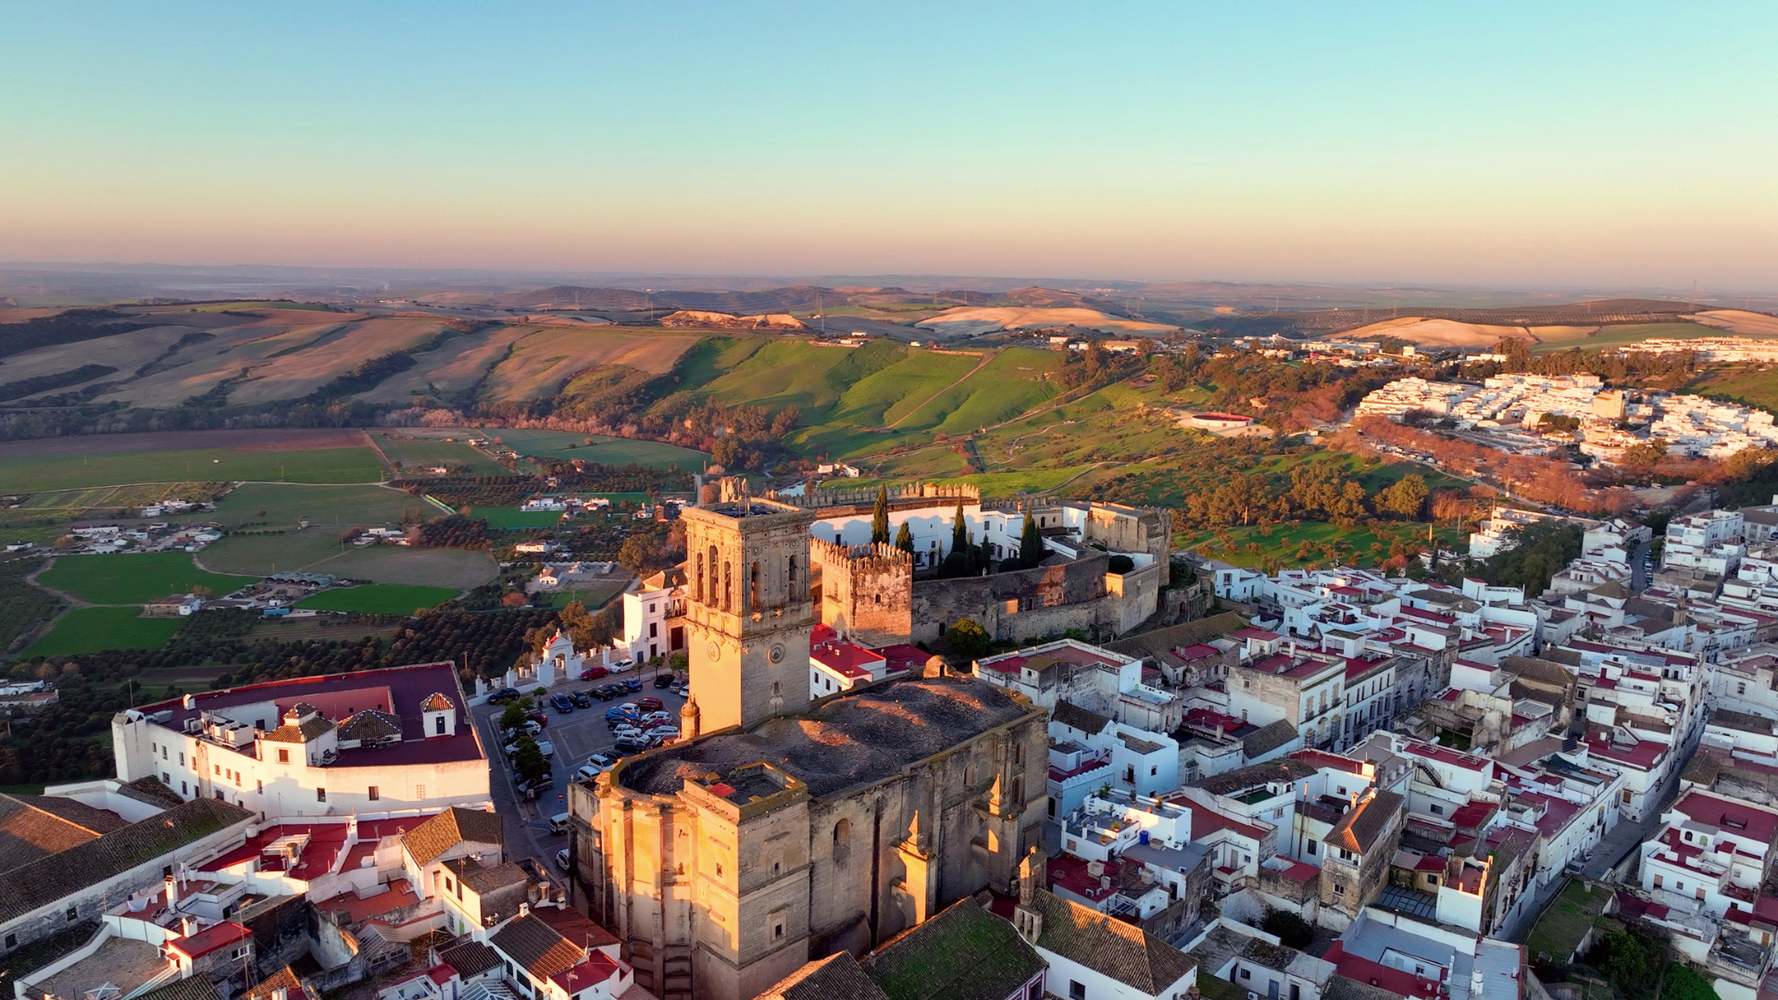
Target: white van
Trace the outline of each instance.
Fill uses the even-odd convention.
[[[568,828],[569,820],[569,813],[563,812],[553,816],[549,820],[549,827],[551,834],[558,835],[566,833]]]

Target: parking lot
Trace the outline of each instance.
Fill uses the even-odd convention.
[[[566,811],[566,787],[573,773],[595,752],[611,750],[616,741],[604,718],[605,710],[649,696],[658,697],[676,722],[685,699],[669,690],[653,687],[654,677],[670,671],[646,668],[592,681],[563,681],[550,689],[550,694],[586,691],[614,680],[642,679],[644,690],[605,702],[594,699],[591,707],[563,714],[548,705],[546,698],[538,708],[550,721],[537,738],[553,743],[552,789],[527,802],[517,794],[496,725],[505,705],[482,705],[471,710],[490,759],[490,793],[504,821],[509,861],[534,855],[553,866],[556,853],[566,847],[566,837],[549,833],[548,817]]]

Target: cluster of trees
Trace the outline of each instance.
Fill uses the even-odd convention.
[[[1511,454],[1469,441],[1446,437],[1373,415],[1358,419],[1339,439],[1342,445],[1359,451],[1372,444],[1388,444],[1417,454],[1435,454],[1440,464],[1462,475],[1510,483],[1512,491],[1528,498],[1579,512],[1618,514],[1630,507],[1631,499],[1622,491],[1590,489],[1566,462],[1553,457]]]
[[[621,566],[641,576],[684,562],[686,555],[684,528],[679,521],[667,523],[653,522],[626,537],[619,548],[616,560]]]
[[[1492,353],[1504,355],[1506,360],[1472,363],[1463,367],[1461,374],[1464,379],[1476,380],[1502,373],[1525,373],[1552,376],[1595,373],[1610,382],[1619,383],[1630,380],[1671,381],[1688,379],[1697,369],[1696,356],[1691,352],[1622,354],[1616,351],[1600,350],[1589,351],[1577,348],[1533,355],[1526,341],[1508,338],[1496,343]]]
[[[1370,513],[1407,520],[1418,519],[1433,496],[1422,475],[1410,474],[1370,496],[1358,480],[1346,478],[1337,466],[1330,464],[1299,465],[1291,470],[1287,484],[1257,472],[1235,472],[1215,487],[1186,496],[1184,507],[1178,511],[1181,528],[1223,527],[1290,518],[1327,521],[1349,525]]]
[[[1146,352],[1109,352],[1096,340],[1090,340],[1083,351],[1064,350],[1055,376],[1058,382],[1067,388],[1103,384],[1127,377],[1141,370]]]
[[[1466,576],[1478,577],[1493,585],[1521,587],[1528,599],[1540,595],[1548,588],[1551,578],[1581,554],[1583,533],[1579,526],[1566,521],[1544,520],[1510,531],[1508,537],[1513,546],[1478,564],[1467,560],[1441,567],[1440,577],[1455,586]]]
[[[413,546],[431,548],[452,548],[481,551],[490,549],[489,527],[486,522],[463,513],[438,517],[424,521],[408,529],[407,537]]]
[[[712,398],[676,393],[648,409],[628,414],[619,430],[627,436],[643,436],[709,452],[715,462],[732,471],[740,469],[762,470],[778,459],[784,450],[783,439],[798,427],[802,418],[797,406],[787,406],[775,413],[764,406],[747,404],[727,405]]]
[[[1387,381],[1374,370],[1345,368],[1335,364],[1318,362],[1292,363],[1249,351],[1213,356],[1206,355],[1196,344],[1188,344],[1182,353],[1157,356],[1149,365],[1158,382],[1168,392],[1179,392],[1197,383],[1214,387],[1211,405],[1243,411],[1260,403],[1262,421],[1278,430],[1295,431],[1336,420],[1363,396]]]

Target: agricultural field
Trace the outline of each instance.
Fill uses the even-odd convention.
[[[281,481],[305,483],[373,483],[383,480],[386,471],[373,450],[366,446],[279,450],[246,448],[177,448],[177,435],[153,435],[172,447],[151,451],[109,451],[107,437],[11,442],[0,445],[0,492],[14,493],[67,490],[131,484],[185,484],[202,481]],[[42,448],[46,444],[61,444],[60,453]]]
[[[179,618],[141,618],[139,608],[123,607],[75,608],[58,620],[47,634],[20,654],[25,659],[47,656],[87,654],[109,649],[158,649],[166,644],[185,622]]]
[[[677,467],[682,470],[697,471],[709,458],[702,452],[658,442],[552,430],[503,428],[436,428],[432,429],[414,429],[410,433],[441,437],[480,436],[495,440],[523,456],[547,457],[582,460],[619,467],[634,463],[645,468],[662,469]]]
[[[1610,325],[1597,328],[1596,332],[1581,338],[1556,339],[1552,338],[1530,348],[1534,354],[1577,347],[1587,350],[1617,348],[1651,339],[1690,339],[1725,335],[1724,331],[1699,324],[1686,322]]]
[[[37,576],[38,583],[90,604],[107,605],[136,605],[168,595],[188,593],[196,586],[208,587],[215,596],[222,596],[258,580],[258,576],[238,576],[210,573],[196,566],[192,555],[184,552],[154,552],[64,556],[57,557],[54,565]]]
[[[626,327],[552,326],[524,327],[525,333],[512,342],[510,352],[487,373],[477,395],[484,401],[510,401],[546,399],[554,396],[572,375],[599,365],[621,365],[658,375],[669,371],[683,353],[706,335],[700,331]]]
[[[497,565],[488,552],[454,549],[373,545],[355,548],[308,568],[316,572],[332,573],[350,579],[369,580],[376,583],[434,586],[464,590],[492,581],[499,574]]]
[[[210,518],[229,528],[251,525],[293,529],[305,518],[318,527],[392,527],[399,526],[405,513],[429,517],[438,513],[423,501],[399,490],[372,485],[327,486],[266,483],[248,483],[237,488],[220,500]]]
[[[355,587],[325,590],[299,602],[296,607],[324,611],[345,611],[387,614],[411,614],[417,609],[434,607],[457,596],[459,591],[450,588],[399,584],[372,584]]]
[[[501,475],[506,473],[505,468],[487,454],[464,443],[440,440],[435,438],[402,436],[399,431],[379,431],[372,434],[372,442],[402,473],[423,475],[426,468],[436,466],[451,468],[461,475]]]

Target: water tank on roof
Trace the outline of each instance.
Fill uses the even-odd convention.
[[[1139,831],[1139,843],[1142,845],[1148,845],[1150,837],[1149,831],[1145,830]]]

